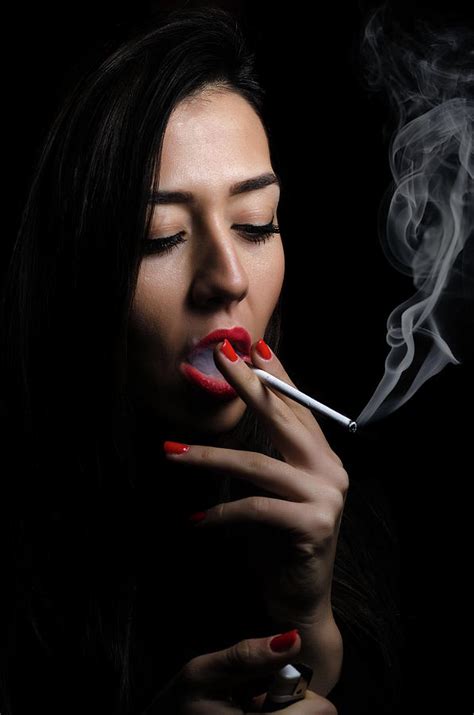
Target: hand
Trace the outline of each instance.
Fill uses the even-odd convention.
[[[262,591],[270,616],[283,625],[299,627],[302,637],[316,626],[330,623],[333,617],[330,599],[332,575],[338,532],[348,486],[348,476],[339,457],[332,450],[311,411],[265,384],[240,357],[233,363],[221,352],[219,343],[213,351],[216,365],[241,398],[253,409],[269,431],[271,440],[285,461],[278,460],[259,453],[193,444],[187,452],[177,455],[167,455],[169,459],[178,459],[184,463],[229,474],[233,477],[246,480],[277,497],[259,495],[217,505],[208,510],[205,519],[193,527],[198,529],[216,527],[230,523],[249,523],[263,527],[251,541],[251,554],[256,563],[255,575],[262,580]],[[251,363],[296,387],[273,352],[269,361],[260,357],[254,343],[251,349]]]
[[[278,711],[278,715],[282,714],[293,715],[338,715],[337,710],[333,704],[325,698],[312,691],[307,689],[305,694],[305,698]],[[266,693],[253,698],[253,705],[248,713],[261,712],[261,708],[266,697]],[[276,715],[277,711],[268,711],[266,715],[271,715],[272,712]],[[312,701],[310,706],[307,701]]]
[[[267,676],[270,681],[273,674],[290,660],[295,658],[301,647],[301,640],[297,634],[296,640],[290,648],[282,652],[274,652],[270,646],[271,637],[243,640],[224,650],[198,656],[189,661],[173,679],[155,698],[142,715],[215,715],[243,715],[247,712],[259,712],[267,693],[263,693],[256,697],[251,697],[254,693],[259,692],[258,681]],[[290,715],[338,715],[332,703],[307,690],[306,699],[293,704],[278,712]]]

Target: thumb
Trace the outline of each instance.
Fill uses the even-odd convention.
[[[271,675],[289,660],[297,655],[301,647],[301,640],[297,628],[286,633],[275,636],[242,640],[226,649],[213,653],[197,656],[187,665],[192,668],[192,672],[187,672],[187,680],[192,680],[195,688],[204,687],[207,691],[212,690],[213,685],[218,687],[238,685],[258,676]]]

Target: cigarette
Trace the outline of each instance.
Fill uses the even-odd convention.
[[[253,370],[264,382],[302,405],[334,419],[342,425],[348,428],[349,431],[354,433],[357,429],[357,423],[349,418],[318,401],[299,390],[261,369],[248,364]]]

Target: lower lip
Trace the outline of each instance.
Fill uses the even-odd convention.
[[[183,361],[180,365],[180,370],[187,380],[201,388],[209,394],[221,399],[230,399],[238,396],[235,390],[224,378],[218,379],[205,374],[200,371],[189,363]]]
[[[187,380],[201,388],[209,394],[221,399],[226,400],[233,398],[238,397],[238,393],[235,390],[223,377],[219,379],[205,374],[189,363],[183,360],[180,365],[180,370]],[[246,362],[251,362],[249,357],[241,357]]]

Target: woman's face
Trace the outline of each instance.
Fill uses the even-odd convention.
[[[222,399],[187,379],[181,368],[191,346],[214,330],[241,326],[249,333],[252,343],[262,337],[281,293],[285,266],[282,240],[277,232],[261,243],[251,242],[252,234],[243,234],[241,225],[278,224],[277,211],[280,190],[277,182],[238,193],[229,192],[233,184],[273,172],[266,135],[258,115],[240,95],[227,91],[208,91],[192,99],[181,102],[172,113],[165,132],[159,177],[154,192],[188,192],[193,196],[184,202],[171,197],[149,205],[153,213],[149,238],[154,241],[180,233],[184,240],[169,251],[144,254],[140,267],[129,328],[130,380],[139,403],[146,406],[170,427],[169,439],[185,441],[197,436],[221,433],[233,428],[246,409],[246,403],[236,395]]]

